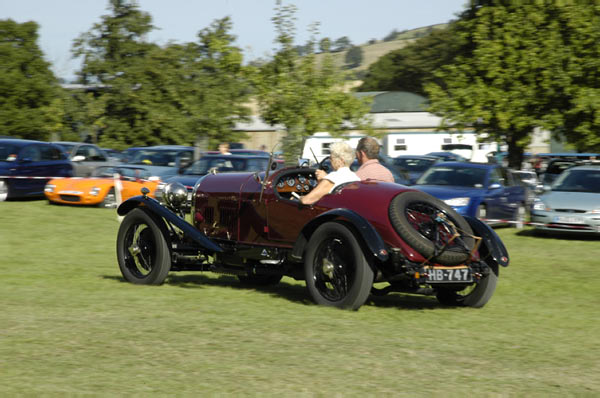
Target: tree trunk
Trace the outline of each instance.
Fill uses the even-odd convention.
[[[524,132],[513,132],[507,134],[508,156],[508,167],[517,170],[521,170],[524,156],[524,148],[518,144],[519,139],[530,133]]]

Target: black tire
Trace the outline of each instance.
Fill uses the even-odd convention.
[[[436,297],[440,303],[451,306],[461,306],[477,308],[483,307],[491,298],[496,288],[499,275],[499,271],[497,267],[490,268],[489,274],[481,279],[476,283],[461,290],[457,290],[457,288],[442,287],[436,288]]]
[[[282,275],[261,275],[253,274],[249,272],[247,275],[238,275],[238,279],[242,284],[254,286],[270,286],[278,284],[282,278]]]
[[[117,202],[114,187],[108,191],[108,192],[101,203],[100,202],[99,207],[106,208],[116,208],[117,206]]]
[[[406,243],[423,256],[434,262],[444,265],[451,266],[463,263],[468,259],[475,243],[472,230],[467,221],[449,206],[443,202],[423,192],[406,192],[400,194],[393,199],[389,208],[389,214],[390,220],[395,230]],[[450,239],[456,231],[460,235],[454,239]]]
[[[346,309],[357,310],[368,299],[374,278],[374,274],[363,253],[361,246],[351,231],[341,223],[329,222],[320,226],[313,234],[309,240],[305,257],[304,267],[307,290],[312,298],[317,304]]]
[[[169,273],[171,265],[170,253],[164,233],[165,228],[160,226],[157,220],[141,208],[137,208],[127,214],[120,225],[117,238],[117,256],[120,270],[124,278],[128,281],[135,284],[158,285],[163,283]]]
[[[9,189],[8,182],[4,180],[0,180],[0,202],[6,201],[8,199],[9,195]]]

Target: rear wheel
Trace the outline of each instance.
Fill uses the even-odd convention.
[[[490,273],[474,284],[462,289],[458,288],[444,287],[440,287],[436,289],[436,296],[439,302],[446,305],[455,306],[462,306],[478,308],[483,307],[491,298],[496,288],[499,275],[499,271],[497,267],[490,268]]]
[[[374,274],[365,257],[359,243],[351,231],[341,223],[329,222],[320,226],[314,233],[309,241],[304,266],[307,289],[310,295],[317,304],[356,310],[367,300],[374,280]]]
[[[117,255],[120,269],[123,276],[127,281],[136,284],[158,285],[163,283],[169,272],[171,265],[170,252],[163,231],[156,220],[150,214],[138,207],[127,214],[120,225],[117,238]]]
[[[467,260],[474,245],[473,232],[466,220],[450,207],[440,200],[422,192],[405,192],[397,196],[392,200],[389,210],[390,221],[401,238],[415,250],[425,257],[440,264],[449,266],[461,264]]]

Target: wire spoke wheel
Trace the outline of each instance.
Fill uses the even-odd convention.
[[[317,304],[357,310],[367,299],[373,283],[374,274],[366,259],[361,246],[349,228],[343,222],[328,222],[320,226],[313,234],[307,245],[304,267],[306,283],[310,295]]]
[[[120,226],[117,239],[117,255],[121,272],[127,281],[137,284],[161,284],[167,276],[171,266],[170,254],[165,237],[165,228],[160,226],[161,219],[156,220],[140,207],[128,213]]]

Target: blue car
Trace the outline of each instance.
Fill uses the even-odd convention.
[[[73,175],[73,168],[70,161],[66,157],[60,147],[47,142],[17,139],[0,139],[0,201],[16,198],[30,198],[37,197],[44,198],[44,187],[51,178],[60,177],[69,177]]]
[[[461,162],[441,162],[432,166],[418,179],[413,187],[444,201],[462,215],[476,217],[491,224],[509,223],[521,228],[526,218],[527,208],[527,189],[508,169],[496,164]]]

